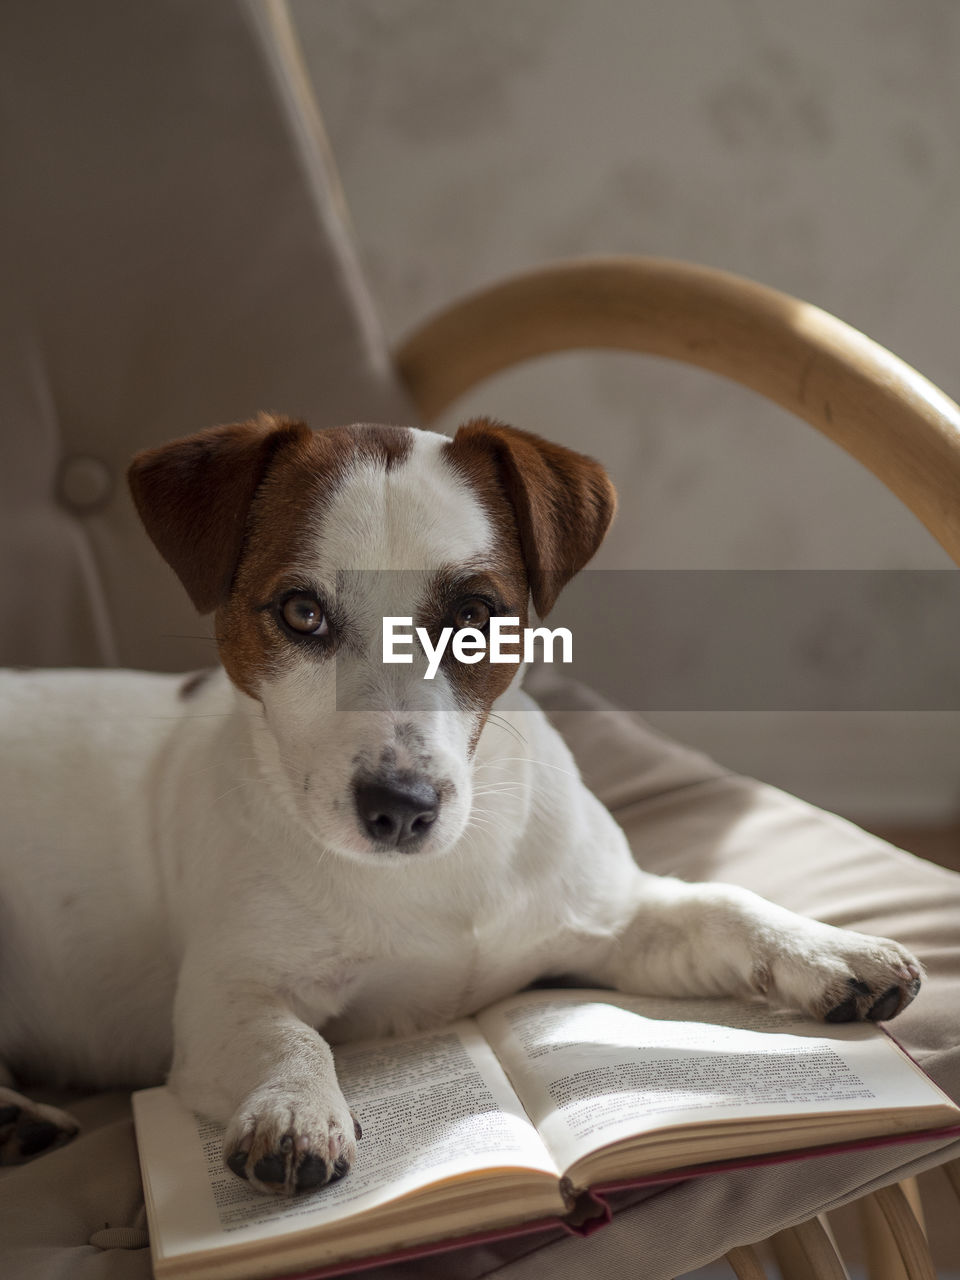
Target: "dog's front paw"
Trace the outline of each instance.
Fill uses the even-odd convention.
[[[224,1163],[237,1175],[248,1180],[255,1189],[271,1194],[290,1195],[337,1180],[347,1173],[356,1157],[356,1141],[360,1136],[360,1128],[338,1090],[333,1094],[317,1090],[269,1087],[251,1094],[230,1121],[224,1141]]]
[[[836,1023],[862,1020],[885,1021],[893,1018],[909,1005],[920,989],[923,968],[912,953],[894,941],[822,925],[815,925],[810,931],[781,948],[770,966],[770,976],[776,992],[790,1002],[826,1021]]]

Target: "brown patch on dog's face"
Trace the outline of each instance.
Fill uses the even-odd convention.
[[[563,586],[591,558],[601,543],[615,511],[615,492],[605,472],[594,460],[525,432],[485,419],[476,419],[462,426],[445,450],[446,459],[473,487],[488,512],[497,535],[487,571],[490,581],[499,584],[503,616],[518,617],[520,630],[528,625],[527,601],[530,596],[541,619],[546,616]],[[516,671],[516,666],[492,664],[487,657],[473,667],[451,661],[447,673],[463,705],[473,705],[479,713],[478,737],[495,699],[507,689]]]
[[[256,491],[277,458],[312,435],[305,424],[261,414],[256,420],[212,428],[135,455],[128,470],[128,480],[134,502],[151,539],[182,582],[199,613],[211,612],[229,593],[244,543],[247,515]]]
[[[603,540],[616,509],[616,493],[604,469],[595,460],[534,435],[488,419],[475,419],[461,427],[447,449],[447,458],[474,486],[502,534],[512,545],[507,555],[519,555],[539,618],[546,618],[564,585],[592,558]]]
[[[262,681],[294,659],[295,650],[278,622],[285,598],[314,591],[314,567],[302,560],[303,550],[339,485],[351,469],[364,462],[378,463],[387,471],[404,461],[410,451],[412,438],[408,428],[385,426],[335,428],[314,433],[280,455],[261,483],[249,513],[244,547],[231,593],[217,610],[215,624],[221,659],[232,681],[255,698]],[[337,651],[339,631],[335,626],[330,642],[313,645],[313,656],[319,659],[332,657]]]
[[[284,637],[266,608],[255,608],[276,603],[288,578],[291,590],[297,586],[297,556],[308,522],[313,521],[350,468],[363,461],[377,461],[388,471],[407,457],[412,443],[408,428],[385,426],[353,426],[314,432],[303,423],[261,413],[257,419],[207,430],[136,455],[127,473],[132,494],[148,533],[186,588],[199,612],[216,611],[216,634],[224,667],[240,689],[254,697],[263,677],[284,661]]]

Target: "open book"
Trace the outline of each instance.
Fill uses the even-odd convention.
[[[827,1026],[756,1003],[627,997],[607,991],[532,990],[439,1031],[335,1048],[340,1085],[363,1130],[357,1163],[343,1180],[289,1199],[265,1198],[223,1168],[220,1128],[192,1116],[166,1088],[135,1093],[134,1108],[156,1275],[234,1280],[341,1268],[358,1259],[423,1250],[433,1242],[566,1224],[603,1205],[586,1192],[689,1175],[708,1167],[960,1126],[960,1111],[892,1040],[874,1025]]]

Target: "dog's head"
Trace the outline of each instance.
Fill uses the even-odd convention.
[[[302,423],[263,415],[255,421],[218,427],[136,455],[128,473],[133,496],[148,532],[202,614],[213,611],[222,664],[237,688],[261,705],[272,774],[288,810],[322,844],[354,859],[447,851],[465,830],[472,803],[472,754],[493,704],[517,675],[517,665],[458,661],[448,648],[434,679],[424,679],[427,663],[418,644],[406,648],[412,663],[383,663],[383,618],[399,616],[426,630],[434,646],[443,628],[486,630],[491,615],[517,617],[525,628],[529,599],[544,618],[562,587],[595,553],[614,513],[615,493],[602,468],[593,460],[514,428],[480,419],[461,427],[454,439],[406,427],[354,426],[314,432]]]

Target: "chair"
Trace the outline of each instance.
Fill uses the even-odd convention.
[[[7,597],[0,609],[2,661],[185,668],[210,659],[209,637],[140,531],[119,478],[128,455],[141,446],[262,407],[303,413],[316,427],[347,419],[429,420],[473,383],[522,359],[569,348],[610,346],[671,356],[737,379],[802,416],[867,464],[960,561],[960,410],[905,365],[824,312],[746,281],[682,264],[616,258],[547,268],[465,299],[416,331],[389,360],[354,255],[334,173],[284,9],[277,0],[126,5],[120,0],[11,0],[4,8],[0,83],[11,145],[6,164],[7,219],[0,249],[9,286],[0,304],[4,447],[0,532]],[[897,1024],[904,1041],[944,1089],[960,1098],[960,880],[769,787],[733,775],[582,692],[545,686],[537,694],[570,744],[589,782],[617,814],[647,867],[693,877],[731,879],[831,922],[896,935],[919,952],[931,971],[924,995]],[[569,1277],[627,1273],[658,1280],[726,1254],[737,1276],[754,1280],[763,1264],[754,1244],[770,1237],[787,1278],[843,1274],[820,1213],[862,1196],[875,1240],[885,1231],[884,1275],[929,1276],[909,1178],[941,1164],[960,1192],[960,1145],[927,1142],[695,1180],[659,1193],[623,1194],[614,1225],[586,1239],[474,1249],[431,1264],[437,1276]],[[127,1099],[116,1093],[76,1101],[86,1131],[74,1144],[0,1178],[0,1234],[5,1276],[146,1276],[141,1207]],[[40,581],[45,591],[41,618],[21,606]],[[377,1269],[382,1278],[421,1270]]]

